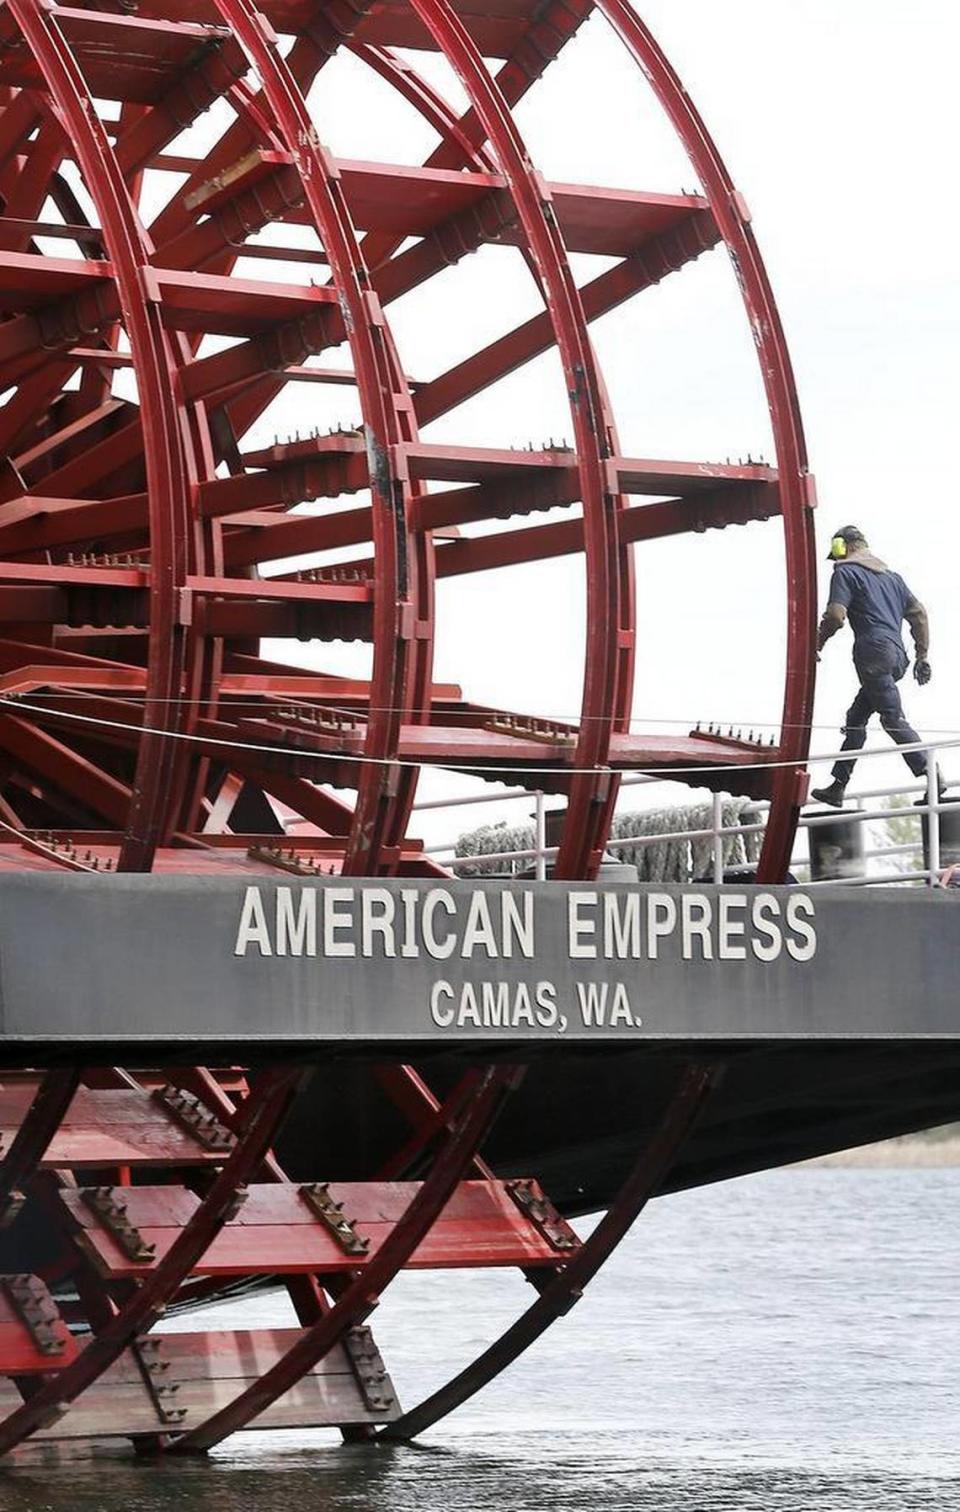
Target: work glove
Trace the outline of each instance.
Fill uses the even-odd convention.
[[[931,681],[932,671],[929,661],[925,658],[916,660],[914,667],[914,676],[917,683],[921,686],[927,685]]]

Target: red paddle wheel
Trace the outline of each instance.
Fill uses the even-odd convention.
[[[440,872],[408,832],[419,770],[434,765],[566,797],[556,876],[589,879],[599,866],[622,770],[639,768],[771,801],[760,876],[772,882],[784,874],[800,802],[813,688],[813,498],[789,358],[747,212],[691,102],[642,22],[622,0],[340,0],[200,0],[69,6],[10,0],[0,13],[0,701],[0,869],[423,877]],[[269,1152],[301,1073],[83,1070],[12,1075],[0,1092],[6,1210],[0,1288],[1,1451],[38,1437],[122,1435],[174,1450],[203,1449],[245,1424],[335,1424],[350,1434],[418,1432],[495,1373],[571,1303],[663,1177],[712,1082],[713,1068],[685,1067],[609,1216],[583,1246],[533,1181],[498,1181],[477,1152],[517,1072],[477,1067],[439,1098],[411,1068],[382,1067],[378,1083],[413,1129],[389,1165],[360,1183],[293,1185]],[[633,724],[633,546],[660,537],[764,520],[783,533],[789,596],[781,739],[771,746],[696,731],[684,738],[638,733]],[[588,327],[591,322],[724,243],[733,260],[761,366],[777,466],[665,462],[622,455]],[[484,571],[495,593],[511,566],[576,553],[585,557],[585,653],[580,718],[566,723],[475,704],[433,678],[435,580]],[[532,161],[512,112],[595,10],[624,43],[677,131],[702,187],[695,196],[549,184]],[[528,1315],[465,1375],[404,1417],[363,1321],[383,1287],[408,1263],[522,1265],[540,1292]],[[390,308],[491,242],[520,250],[542,302],[538,313],[433,377],[410,381]],[[338,160],[321,144],[307,102],[324,69],[346,50],[396,90],[437,139],[423,167]],[[563,372],[574,446],[520,452],[441,441],[474,397],[550,351]],[[299,1320],[287,1331],[148,1335],[166,1305],[203,1300],[246,1276],[283,1279]],[[264,429],[290,430],[330,388],[349,394],[356,427],[264,443]],[[397,49],[442,54],[469,104],[452,106]],[[369,647],[367,680],[324,672],[325,647],[342,640]],[[314,642],[310,668],[267,650],[263,642]],[[570,255],[604,258],[604,269],[578,284]]]

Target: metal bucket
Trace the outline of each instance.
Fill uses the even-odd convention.
[[[811,880],[818,881],[862,878],[866,873],[864,850],[864,823],[845,819],[829,824],[811,826],[808,830],[811,876]],[[819,810],[809,817],[818,818],[831,811]],[[850,809],[849,814],[863,811]]]
[[[941,801],[950,807],[948,811],[939,813],[939,863],[941,869],[960,864],[960,798],[947,798]],[[929,868],[929,816],[924,812],[922,819],[924,866]]]

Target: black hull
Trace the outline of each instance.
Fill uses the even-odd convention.
[[[538,1053],[483,1151],[499,1176],[535,1176],[566,1215],[592,1211],[609,1205],[636,1154],[653,1131],[685,1061],[718,1059],[726,1065],[723,1080],[662,1190],[682,1190],[960,1119],[960,1044],[947,1041],[807,1042],[725,1046],[649,1046],[636,1051]],[[352,1059],[320,1065],[295,1107],[279,1141],[279,1156],[293,1179],[315,1179],[321,1163],[330,1179],[370,1179],[404,1139],[406,1127],[366,1063]],[[462,1073],[466,1062],[458,1057],[438,1057],[419,1067],[434,1092],[442,1095]]]

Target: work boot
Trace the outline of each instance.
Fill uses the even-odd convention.
[[[940,804],[947,800],[947,791],[946,784],[942,775],[938,771],[937,780],[937,803]],[[927,804],[927,797],[925,793],[921,798],[915,801],[914,806],[922,808]]]
[[[836,808],[842,808],[845,798],[845,784],[835,779],[829,785],[822,788],[813,789],[810,796],[814,801]]]

